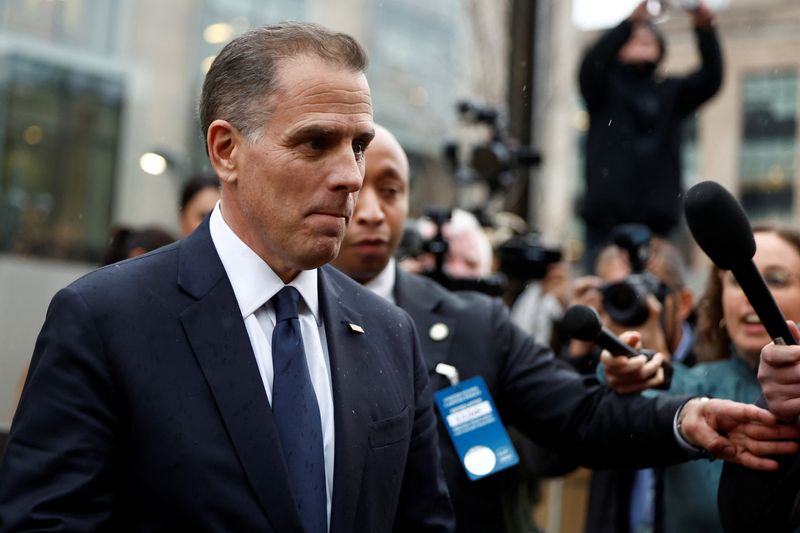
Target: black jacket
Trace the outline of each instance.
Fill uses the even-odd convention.
[[[622,223],[643,223],[659,234],[666,235],[679,221],[681,189],[681,121],[715,94],[721,85],[723,68],[720,47],[714,30],[695,29],[702,65],[698,70],[684,77],[657,78],[653,74],[654,67],[636,67],[619,63],[617,54],[631,35],[632,25],[627,19],[605,34],[586,53],[581,64],[579,77],[580,89],[587,106],[590,122],[585,154],[586,189],[580,213],[588,225],[606,230]]]
[[[516,429],[539,444],[579,459],[581,464],[594,467],[628,466],[633,467],[652,466],[685,460],[686,456],[675,441],[672,425],[676,409],[687,399],[666,396],[650,399],[636,395],[620,396],[598,383],[594,376],[582,376],[556,361],[549,350],[537,344],[510,320],[508,311],[502,301],[476,293],[450,293],[430,279],[398,271],[395,289],[395,300],[414,320],[434,390],[449,386],[447,380],[433,371],[437,363],[444,362],[457,367],[462,381],[479,374],[484,378],[504,424]],[[439,429],[442,464],[456,515],[456,525],[459,532],[505,532],[503,521],[503,498],[515,473],[507,471],[472,482],[465,474],[445,428],[440,420]],[[431,326],[445,323],[450,333],[438,342],[430,337]]]

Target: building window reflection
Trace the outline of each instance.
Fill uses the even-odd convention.
[[[104,0],[0,0],[0,30],[29,37],[39,41],[65,45],[70,48],[83,50],[93,55],[106,56],[113,55],[116,51],[116,40],[119,34],[116,24],[119,19],[120,2]]]
[[[780,70],[748,75],[744,80],[743,93],[743,135],[740,156],[740,184],[741,198],[744,208],[752,217],[789,219],[792,211],[793,187],[795,168],[798,86],[798,73],[794,70]]]
[[[112,76],[105,76],[11,54],[0,59],[0,116],[3,127],[0,133],[0,251],[45,257],[94,261],[99,258],[105,245],[107,227],[111,217],[124,90],[122,81]]]

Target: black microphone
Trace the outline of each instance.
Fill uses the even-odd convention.
[[[562,324],[568,334],[573,338],[584,341],[594,342],[616,356],[622,355],[633,357],[640,355],[639,353],[602,325],[598,314],[592,307],[585,305],[572,305],[565,313],[562,319]]]
[[[776,344],[796,344],[783,316],[764,280],[752,259],[757,250],[750,223],[741,205],[728,191],[717,182],[705,181],[692,187],[687,191],[684,205],[687,222],[691,232],[698,244],[715,265],[724,270],[730,270],[742,289],[765,328]]]
[[[638,351],[622,341],[620,338],[603,326],[597,313],[594,308],[584,305],[572,305],[565,313],[562,319],[562,326],[571,337],[579,340],[593,342],[616,356],[623,355],[629,357],[633,357],[644,354],[648,359],[652,359],[656,352],[652,350],[646,350]],[[656,388],[666,390],[670,388],[673,371],[672,363],[664,359],[662,366],[665,380]]]

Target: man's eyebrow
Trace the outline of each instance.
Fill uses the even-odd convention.
[[[293,138],[329,137],[340,135],[342,131],[337,128],[314,124],[301,127],[296,130],[290,132],[289,136]],[[373,140],[376,134],[374,128],[370,128],[370,129],[355,135],[358,139],[369,142]]]
[[[359,135],[359,138],[368,142],[371,142],[374,138],[376,134],[375,130],[374,128],[370,128],[370,130],[364,132],[363,134]]]
[[[326,137],[335,135],[338,132],[335,128],[313,124],[311,125],[304,126],[290,133],[290,137]]]

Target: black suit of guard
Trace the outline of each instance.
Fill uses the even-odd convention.
[[[415,323],[434,391],[449,386],[448,380],[434,372],[435,364],[443,362],[456,367],[463,381],[479,374],[484,378],[505,425],[514,427],[538,443],[555,450],[575,455],[583,465],[592,467],[639,466],[656,466],[688,459],[686,453],[679,448],[673,433],[673,418],[678,408],[687,398],[663,396],[649,400],[638,395],[620,396],[600,385],[594,377],[580,375],[557,364],[548,350],[538,345],[525,333],[511,322],[507,309],[501,301],[476,293],[451,293],[429,279],[398,270],[394,292],[396,303],[411,315]],[[443,423],[439,420],[439,435],[443,466],[456,515],[458,532],[503,532],[501,497],[508,470],[473,482],[467,478]],[[436,323],[446,324],[450,334],[441,341],[432,340],[427,332]]]

